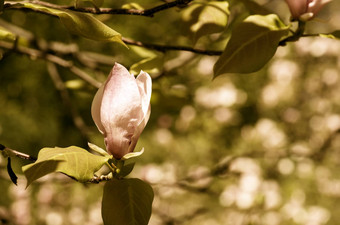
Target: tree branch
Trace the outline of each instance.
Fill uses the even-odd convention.
[[[4,151],[8,152],[13,155],[14,155],[19,158],[27,160],[34,162],[38,159],[37,158],[33,156],[20,152],[16,150],[14,150],[4,146],[5,145],[0,144],[0,151]]]
[[[124,9],[102,8],[97,8],[86,7],[82,8],[73,6],[63,5],[59,5],[42,1],[37,0],[35,1],[29,1],[30,3],[37,4],[48,7],[56,9],[66,9],[74,11],[89,13],[94,14],[110,14],[131,15],[144,16],[149,17],[153,17],[155,13],[169,9],[175,7],[181,7],[186,5],[192,1],[193,0],[177,0],[170,2],[168,2],[152,8],[143,10],[133,9]],[[15,5],[21,2],[7,1],[6,0],[4,7],[5,8],[11,8]],[[22,1],[25,2],[27,1]]]
[[[7,42],[1,41],[0,42],[0,47],[8,49],[12,51],[30,56],[34,58],[39,58],[56,64],[65,68],[67,68],[71,71],[76,75],[91,85],[97,88],[101,87],[101,83],[96,80],[83,71],[77,67],[73,65],[72,61],[67,61],[55,55],[50,54],[43,51],[26,47],[21,46],[17,46]]]
[[[209,50],[197,49],[185,46],[175,46],[167,45],[151,44],[145,43],[138,41],[131,40],[123,37],[122,39],[125,44],[132,45],[152,49],[163,52],[171,50],[183,51],[187,51],[192,52],[198,54],[208,55],[212,56],[216,55],[217,56],[222,54],[222,51]]]
[[[94,176],[90,181],[89,179],[89,183],[99,183],[103,181],[107,181],[112,179],[112,174],[108,174],[110,175],[102,175],[98,177],[99,176]]]

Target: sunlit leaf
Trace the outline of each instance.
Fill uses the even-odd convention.
[[[206,2],[195,2],[188,7],[183,11],[183,19],[188,25],[193,35],[194,43],[203,36],[223,31],[227,25],[229,14],[228,6],[229,6],[228,2],[224,1],[210,1]]]
[[[112,29],[91,15],[83,13],[67,10],[63,10],[50,8],[36,4],[28,3],[21,3],[16,5],[18,6],[28,8],[36,11],[40,11],[59,17],[61,21],[67,29],[71,32],[75,34],[80,35],[86,38],[98,41],[108,41],[117,42],[122,44],[126,46],[121,39],[121,34]]]
[[[274,55],[280,41],[289,34],[289,27],[284,24],[278,17],[277,15],[272,14],[264,16],[258,15],[250,16],[247,18],[233,30],[232,35],[224,51],[214,66],[214,77],[224,73],[249,73],[254,72],[262,68]]]
[[[157,76],[161,74],[163,69],[164,64],[164,60],[163,56],[157,56],[149,58],[148,58],[141,60],[141,61],[134,64],[130,67],[130,73],[138,75],[142,69],[145,73],[146,72],[152,76]]]
[[[14,41],[16,39],[16,35],[4,28],[0,26],[0,40],[9,41]]]
[[[102,214],[104,225],[147,225],[151,215],[152,203],[154,195],[152,189],[149,184],[146,183],[141,180],[133,178],[135,179],[119,179],[121,180],[114,179],[109,181],[105,183],[102,204]]]
[[[81,182],[86,182],[92,178],[95,172],[99,170],[111,157],[107,157],[94,155],[90,153],[84,149],[74,146],[69,147],[65,148],[54,147],[56,148],[44,148],[39,151],[37,162],[23,166],[23,171],[28,181],[27,186],[37,179],[50,173],[55,172],[61,172],[66,174],[72,177]]]
[[[132,9],[143,10],[144,8],[142,6],[135,2],[131,2],[133,3],[128,3],[123,5],[122,8],[125,9]]]
[[[138,152],[134,152],[128,153],[125,155],[119,160],[114,162],[115,166],[116,164],[120,169],[117,176],[121,178],[125,177],[126,176],[131,173],[133,169],[137,158],[143,154],[144,152],[144,147],[142,150]],[[123,166],[120,166],[121,165]]]
[[[57,14],[65,26],[69,30],[74,33],[85,37],[91,39],[99,41],[109,41],[118,42],[125,45],[121,39],[121,35],[103,23],[91,16],[87,14],[77,12],[65,11],[66,12],[61,12]]]
[[[338,30],[331,33],[327,34],[318,34],[322,37],[324,37],[334,39],[340,39],[340,30]]]

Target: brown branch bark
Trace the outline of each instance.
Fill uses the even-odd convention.
[[[155,7],[143,10],[131,9],[124,9],[102,8],[94,8],[88,7],[82,8],[73,6],[65,5],[59,5],[47,2],[37,0],[35,1],[28,1],[31,3],[37,4],[48,7],[56,9],[66,9],[74,11],[89,13],[94,14],[110,14],[131,15],[144,16],[149,17],[153,17],[155,13],[156,13],[175,7],[179,6],[180,7],[184,6],[190,3],[193,0],[177,0],[159,5]],[[10,8],[14,6],[16,4],[21,2],[7,1],[6,0],[4,7],[5,8]]]
[[[131,45],[148,48],[149,49],[151,49],[163,52],[171,50],[180,51],[185,51],[192,52],[198,54],[208,55],[212,56],[216,55],[217,56],[222,54],[222,51],[208,50],[200,49],[196,49],[191,47],[183,46],[175,46],[167,45],[153,44],[145,43],[138,41],[131,40],[126,38],[122,38],[123,42],[129,45]]]
[[[67,61],[57,56],[47,53],[43,52],[43,51],[26,47],[21,46],[17,46],[7,42],[1,41],[0,42],[0,47],[3,48],[11,50],[11,51],[27,55],[34,58],[39,58],[56,64],[65,68],[67,68],[71,71],[76,75],[91,85],[98,88],[101,86],[101,83],[77,67],[73,65],[72,61]]]

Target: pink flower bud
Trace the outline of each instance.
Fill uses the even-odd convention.
[[[117,159],[121,158],[126,154],[134,151],[137,141],[149,118],[151,109],[150,105],[150,101],[152,89],[152,84],[151,77],[146,73],[142,71],[136,78],[123,66],[117,63],[116,62],[109,76],[104,84],[100,87],[95,96],[92,103],[91,113],[94,121],[99,131],[103,134],[107,151]]]
[[[289,7],[293,19],[297,20],[301,19],[305,20],[309,20],[313,18],[322,8],[325,4],[329,3],[332,0],[285,0]]]

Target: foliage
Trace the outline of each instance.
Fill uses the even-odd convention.
[[[320,11],[314,20],[297,17],[291,22],[289,10],[284,1],[204,1],[176,0],[167,2],[143,1],[78,1],[64,1],[42,2],[0,1],[0,82],[3,86],[0,90],[0,131],[1,139],[0,184],[6,194],[0,197],[0,223],[21,224],[101,224],[100,207],[104,224],[245,224],[336,224],[339,219],[336,200],[339,196],[338,154],[340,122],[338,98],[339,74],[339,26],[334,18],[340,2],[334,1]],[[90,115],[90,106],[95,93],[108,74],[115,62],[123,63],[134,75],[144,70],[153,77],[152,110],[151,117],[136,149],[146,148],[142,151],[127,154],[121,159],[115,159],[105,151],[102,135],[97,131]],[[18,188],[10,184],[9,176],[15,184],[18,175]],[[20,190],[26,186],[23,174],[30,185],[25,191]],[[317,17],[326,18],[327,22],[320,23]],[[68,177],[83,183],[72,182]]]
[[[64,26],[70,31],[76,35],[80,35],[87,38],[99,41],[115,41],[124,44],[121,40],[121,35],[112,29],[93,17],[83,13],[74,12],[70,11],[63,10],[59,10],[42,6],[40,5],[28,3],[19,3],[14,5],[11,7],[17,8],[21,8],[31,9],[38,12],[43,12],[55,16],[59,17]]]
[[[216,63],[214,68],[215,76],[226,73],[236,72],[241,73],[248,73],[255,72],[262,68],[274,55],[281,40],[288,36],[289,31],[289,27],[283,24],[277,16],[272,14],[264,16],[260,15],[253,15],[248,17],[234,29],[226,48]]]
[[[147,225],[149,221],[151,214],[151,209],[153,197],[153,191],[151,187],[142,181],[135,178],[125,179],[121,181],[113,179],[105,184],[103,196],[102,209],[103,222],[110,225],[121,224],[134,224]]]
[[[37,161],[31,164],[27,165],[23,167],[23,171],[28,181],[27,185],[31,184],[34,180],[38,179],[43,176],[53,172],[61,172],[66,174],[72,177],[78,181],[83,182],[89,181],[94,175],[103,165],[109,161],[110,157],[108,156],[104,157],[95,155],[90,153],[84,149],[74,146],[66,148],[45,148],[40,150]]]

